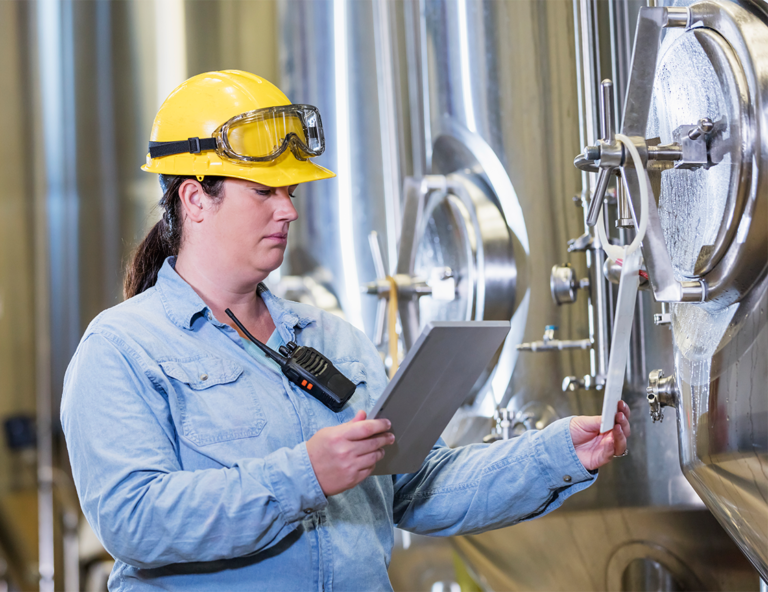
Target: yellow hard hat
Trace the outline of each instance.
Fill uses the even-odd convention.
[[[334,177],[334,173],[309,160],[324,151],[324,139],[319,112],[312,105],[293,105],[278,88],[263,78],[243,71],[227,70],[201,74],[190,78],[175,89],[165,101],[156,115],[151,132],[150,151],[142,170],[167,175],[223,176],[249,180],[273,187],[279,187]]]

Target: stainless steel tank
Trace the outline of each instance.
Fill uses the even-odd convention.
[[[466,237],[479,229],[471,217],[483,208],[459,197],[473,178],[487,212],[507,226],[485,234],[500,265],[484,269],[484,282],[496,297],[492,314],[513,319],[513,335],[497,366],[446,433],[453,443],[477,441],[489,432],[494,407],[500,406],[521,430],[576,413],[599,414],[613,309],[613,287],[602,275],[603,254],[585,228],[582,206],[588,204],[595,177],[583,176],[571,165],[575,152],[598,137],[597,86],[602,72],[614,71],[621,94],[626,86],[636,3],[444,1],[428,0],[398,3],[334,1],[290,5],[280,13],[282,31],[305,31],[304,42],[282,46],[284,71],[292,99],[319,102],[331,129],[328,165],[348,177],[312,190],[302,215],[305,222],[295,253],[302,272],[325,266],[332,271],[329,281],[348,311],[360,310],[369,336],[376,337],[375,296],[349,307],[363,282],[375,283],[377,274],[367,238],[372,229],[385,238],[386,274],[400,273],[402,334],[407,347],[408,333],[428,316],[478,318],[477,252]],[[656,589],[728,589],[757,589],[757,576],[687,482],[677,463],[677,432],[669,422],[654,426],[647,412],[645,375],[673,358],[672,333],[652,321],[655,306],[647,292],[641,295],[625,398],[634,411],[630,456],[603,468],[598,482],[551,516],[511,528],[451,541],[477,578],[490,589]],[[443,545],[404,533],[393,555],[392,580],[400,590],[413,585],[414,564],[433,571],[433,581],[418,580],[425,587],[447,579],[452,570],[451,554]],[[558,307],[550,297],[550,269],[570,258],[574,304]],[[570,344],[587,340],[593,348],[518,353],[511,341],[550,343],[556,338]],[[343,113],[363,132],[353,134],[335,118]],[[354,203],[354,227],[340,210]],[[354,275],[348,271],[352,255],[338,256],[343,247],[354,251]],[[546,325],[560,332],[542,340]],[[446,284],[453,287],[453,298],[442,298]],[[382,49],[382,30],[392,43]]]
[[[37,444],[23,451],[0,448],[0,590],[7,582],[10,589],[83,589],[77,578],[85,563],[106,554],[95,542],[93,554],[78,556],[78,508],[67,472],[67,460],[58,420],[58,406],[64,372],[85,327],[98,312],[121,301],[122,268],[136,244],[159,215],[155,207],[160,194],[157,178],[140,171],[154,114],[169,92],[188,76],[212,69],[239,67],[276,78],[275,3],[162,0],[137,3],[42,0],[38,2],[7,2],[0,7],[0,82],[3,96],[2,125],[12,139],[4,144],[0,160],[4,189],[0,202],[2,230],[0,236],[0,370],[5,386],[0,392],[0,420],[36,414]]]
[[[768,16],[763,5],[749,2],[705,1],[645,10],[641,15],[627,102],[634,110],[625,120],[638,145],[648,144],[650,177],[658,199],[658,215],[650,226],[643,249],[656,299],[671,303],[670,324],[674,340],[674,356],[650,374],[648,395],[654,420],[663,418],[663,406],[676,406],[680,463],[689,482],[765,580],[768,576],[768,405],[768,335],[765,312],[768,296],[768,197],[764,169],[768,151],[763,131],[766,127],[766,71],[763,57],[768,47]],[[674,295],[674,285],[701,285],[704,289],[696,304]],[[661,147],[675,157],[674,163],[650,156]]]

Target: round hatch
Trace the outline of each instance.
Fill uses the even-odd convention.
[[[421,325],[432,320],[459,320],[510,319],[514,308],[516,271],[512,249],[511,231],[494,200],[490,189],[480,176],[466,171],[447,175],[449,191],[433,193],[426,204],[416,247],[414,271],[416,276],[425,279],[432,289],[431,294],[421,297],[419,303],[419,316]]]
[[[745,153],[747,144],[742,136],[749,108],[747,82],[738,58],[732,48],[720,34],[710,29],[701,27],[683,31],[670,29],[660,49],[648,127],[648,138],[658,137],[662,145],[681,141],[681,136],[689,133],[689,127],[702,120],[709,120],[715,126],[707,141],[710,149],[709,164],[697,169],[669,168],[661,173],[659,193],[659,216],[667,245],[678,280],[700,278],[712,270],[721,260],[733,241],[744,207],[747,184],[741,181],[748,171],[743,165],[749,162],[749,154]]]

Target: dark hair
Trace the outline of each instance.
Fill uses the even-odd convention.
[[[156,223],[136,249],[130,262],[127,267],[123,286],[124,296],[127,299],[141,293],[155,285],[159,271],[168,256],[177,255],[182,242],[182,205],[178,194],[181,184],[188,179],[195,179],[195,176],[178,176],[160,175],[160,183],[164,193],[158,205],[163,209],[162,219]],[[217,203],[223,198],[223,184],[226,177],[206,176],[200,183],[205,193]]]

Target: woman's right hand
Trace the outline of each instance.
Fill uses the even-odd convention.
[[[324,428],[315,433],[307,442],[307,450],[317,479],[325,495],[329,496],[337,494],[352,488],[369,476],[373,470],[375,465],[384,455],[383,446],[394,444],[395,436],[387,431],[391,426],[390,420],[382,419],[367,420],[365,411],[359,411],[351,421],[338,426]]]

